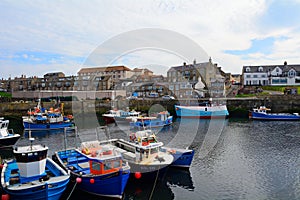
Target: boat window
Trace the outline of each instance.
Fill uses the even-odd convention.
[[[112,166],[112,162],[108,162],[104,164],[104,170],[109,170],[113,168]]]
[[[153,154],[158,152],[158,149],[156,148],[153,149],[152,148],[150,153]]]
[[[114,168],[118,168],[121,167],[121,161],[115,161],[114,164]]]
[[[100,163],[98,162],[92,162],[92,169],[95,170],[100,171]]]

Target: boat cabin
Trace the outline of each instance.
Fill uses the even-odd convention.
[[[88,158],[88,166],[91,173],[97,175],[101,174],[105,174],[119,171],[119,170],[122,166],[122,159],[121,154],[116,153],[113,146],[109,144],[104,145],[100,145],[100,143],[96,141],[91,141],[93,142],[86,142],[82,143],[81,147],[83,155]]]
[[[3,137],[8,136],[9,132],[8,131],[9,120],[1,120],[0,118],[0,137]]]
[[[30,177],[42,175],[45,171],[47,154],[48,150],[48,147],[40,145],[32,145],[28,146],[20,147],[15,147],[13,151],[14,156],[16,160],[19,170],[20,176],[23,177]]]
[[[119,171],[119,170],[122,166],[122,159],[119,158],[121,157],[117,157],[108,159],[103,160],[95,159],[90,159],[89,162],[89,166],[91,174],[99,175],[100,174],[106,174],[115,172]]]
[[[261,113],[266,114],[268,113],[266,112],[271,110],[271,109],[264,107],[266,106],[261,106],[258,108],[253,108],[253,112]]]

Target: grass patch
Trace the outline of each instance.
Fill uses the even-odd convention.
[[[5,92],[0,92],[0,96],[3,97],[7,97],[11,98],[12,96],[12,94]]]
[[[262,86],[263,91],[264,90],[277,91],[284,92],[284,91],[286,87],[290,87],[297,88],[298,94],[300,94],[300,86]]]
[[[257,95],[255,94],[238,94],[234,97],[242,98],[245,97],[254,97]]]

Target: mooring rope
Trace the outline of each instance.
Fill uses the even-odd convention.
[[[152,190],[150,195],[149,200],[151,200],[156,186],[158,178],[159,173],[159,169],[158,168],[156,176]]]
[[[76,179],[75,182],[74,186],[69,195],[67,199],[65,200],[68,200],[71,196],[74,191],[75,188],[77,184],[77,183]]]

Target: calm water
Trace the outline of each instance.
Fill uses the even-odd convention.
[[[196,152],[191,168],[188,170],[170,169],[162,181],[156,184],[150,183],[143,185],[128,184],[125,191],[124,199],[161,199],[165,200],[172,199],[282,199],[300,199],[300,181],[299,176],[300,162],[299,158],[300,152],[300,122],[273,122],[269,121],[229,120],[204,120],[178,119],[172,126],[162,130],[156,130],[158,138],[169,146],[175,146],[183,148],[188,147],[193,148]],[[59,132],[51,133],[45,132],[41,134],[32,133],[38,142],[48,145],[50,150],[49,155],[52,155],[54,151],[63,149],[65,145],[69,146],[74,146],[76,142],[88,140],[96,138],[96,131],[101,138],[106,137],[102,130],[98,130],[94,128],[79,130],[80,137],[76,138],[72,132],[67,134],[67,140],[64,140],[64,132]],[[125,138],[127,133],[129,132],[128,127],[111,125],[109,128],[109,138],[120,137]],[[75,190],[69,199],[101,199],[98,197],[92,196]],[[21,145],[27,143],[27,133],[26,137],[19,140],[18,144]],[[1,150],[1,153],[7,155],[7,151]],[[63,197],[66,199],[68,194]]]

